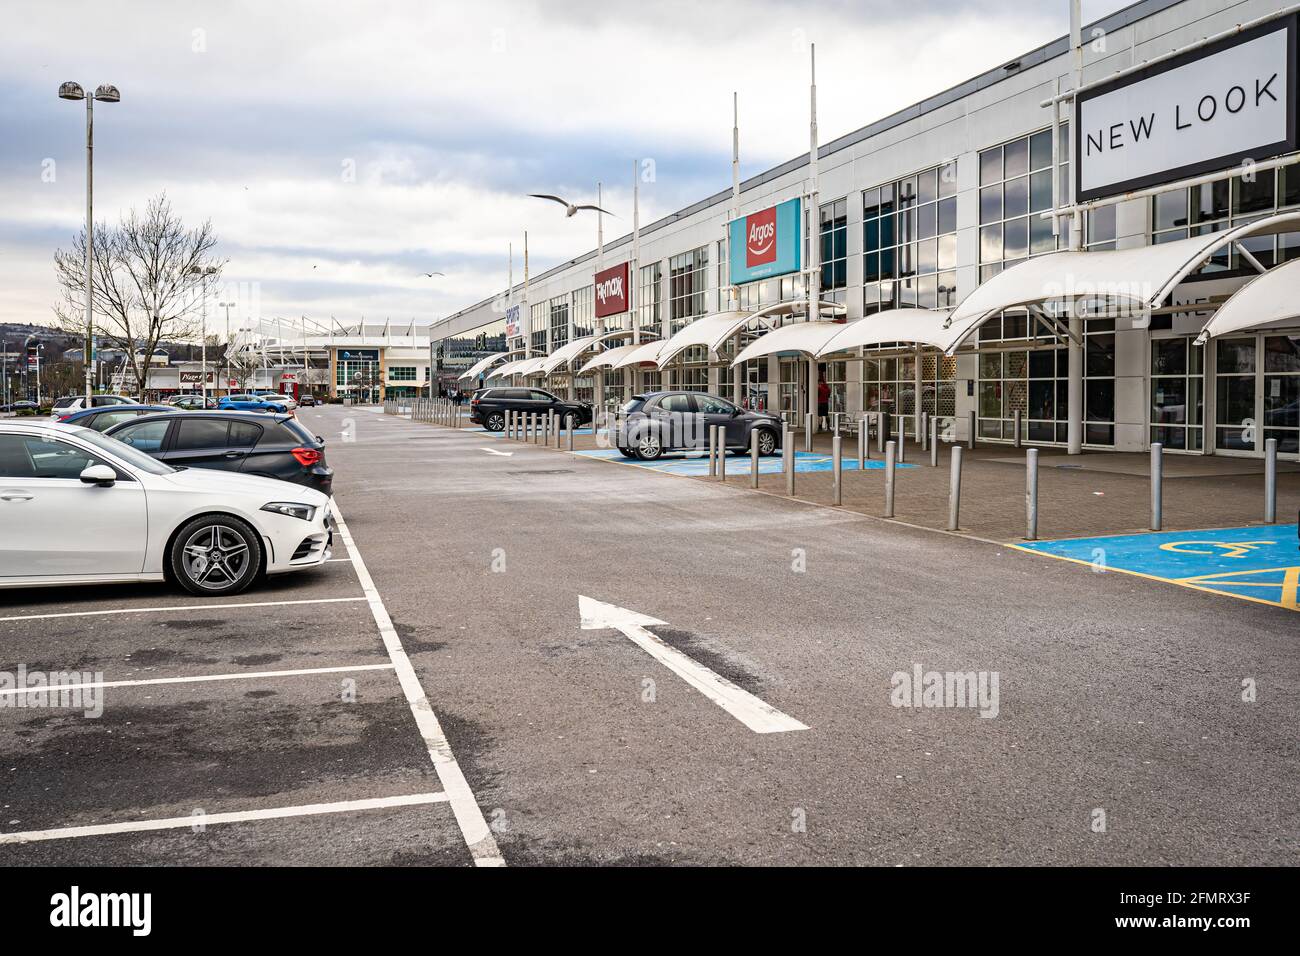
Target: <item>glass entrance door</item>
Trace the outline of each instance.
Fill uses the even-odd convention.
[[[1300,335],[1258,334],[1220,339],[1216,346],[1216,417],[1215,440],[1217,449],[1226,454],[1263,455],[1265,440],[1277,439],[1279,454],[1293,456],[1300,452]]]

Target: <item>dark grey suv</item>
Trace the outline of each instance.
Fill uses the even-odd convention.
[[[500,432],[505,428],[507,412],[543,415],[554,411],[562,421],[568,416],[573,416],[575,426],[585,426],[593,421],[593,410],[590,404],[562,399],[545,390],[529,387],[494,387],[477,390],[470,401],[470,421],[483,426],[488,432]]]
[[[615,444],[623,455],[651,461],[671,451],[707,451],[709,427],[720,425],[725,427],[725,449],[735,454],[745,454],[750,449],[751,433],[757,432],[760,455],[774,455],[780,447],[781,421],[777,416],[764,412],[745,411],[728,400],[707,393],[684,391],[662,391],[633,396],[621,411],[615,436]]]

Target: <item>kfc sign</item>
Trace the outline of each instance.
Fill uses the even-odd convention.
[[[777,230],[776,217],[776,206],[746,217],[746,264],[748,268],[775,262],[777,250],[776,237]]]
[[[799,271],[801,267],[802,206],[801,199],[795,198],[733,221],[728,225],[730,280],[732,284],[740,284]]]
[[[595,316],[601,318],[622,313],[628,311],[628,298],[629,264],[625,262],[597,273],[594,278]]]

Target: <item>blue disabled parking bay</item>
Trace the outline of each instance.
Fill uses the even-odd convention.
[[[643,461],[623,456],[617,449],[597,449],[574,452],[583,456],[635,465],[656,471],[678,475],[707,476],[709,472],[707,456],[671,454],[654,461]],[[832,456],[805,452],[796,452],[795,473],[828,472],[833,470]],[[750,474],[750,460],[748,455],[736,456],[727,457],[727,472],[734,475]],[[759,474],[782,474],[782,459],[780,455],[760,457]],[[845,472],[858,470],[858,459],[845,457],[842,468]],[[871,458],[865,464],[865,470],[884,470],[884,462]],[[896,467],[900,469],[914,468],[913,464],[901,463]]]
[[[1118,571],[1299,611],[1297,591],[1300,587],[1300,551],[1297,540],[1297,524],[1164,532],[1011,544],[1021,550],[1086,564],[1100,570]]]

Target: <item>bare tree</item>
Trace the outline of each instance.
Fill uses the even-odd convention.
[[[186,340],[197,333],[203,277],[196,271],[224,265],[210,256],[217,241],[209,221],[187,230],[164,193],[150,200],[142,216],[134,210],[117,225],[95,224],[92,307],[95,314],[95,331],[105,342],[124,351],[138,397],[143,399],[146,388],[150,356],[163,340]],[[83,229],[70,249],[55,252],[55,266],[62,297],[53,307],[59,324],[67,332],[85,338],[87,333],[84,307],[86,235]],[[214,285],[220,273],[206,277]]]

